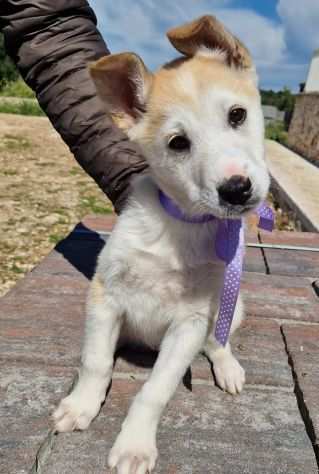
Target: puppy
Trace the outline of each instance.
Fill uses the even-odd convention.
[[[88,296],[86,330],[78,383],[71,394],[62,400],[54,415],[56,429],[61,432],[86,428],[98,413],[111,379],[114,351],[123,344],[138,343],[160,351],[150,377],[135,398],[108,458],[109,466],[119,473],[147,473],[154,469],[157,456],[156,433],[161,414],[189,366],[200,351],[204,351],[212,363],[218,386],[234,395],[242,390],[245,378],[244,371],[232,353],[229,342],[224,347],[213,337],[225,267],[213,252],[217,220],[201,223],[186,222],[175,219],[164,210],[159,199],[159,190],[165,193],[187,217],[212,214],[218,218],[239,218],[256,207],[265,199],[269,185],[269,178],[264,158],[264,126],[255,70],[248,50],[212,16],[204,16],[190,23],[169,31],[168,39],[183,56],[151,74],[137,54],[128,53],[106,56],[92,65],[90,71],[98,92],[114,120],[142,149],[149,165],[149,176],[137,179],[128,205],[118,220],[110,238],[99,257],[96,273],[92,281]],[[239,326],[243,316],[243,306],[239,296],[232,324],[231,333]],[[245,198],[238,182],[248,183],[249,192]]]

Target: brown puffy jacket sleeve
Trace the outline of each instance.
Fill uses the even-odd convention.
[[[87,64],[109,52],[96,26],[96,16],[85,0],[0,0],[0,27],[4,33],[6,50],[17,66],[22,76],[30,87],[35,91],[40,104],[55,128],[70,148],[78,162],[97,183],[113,203],[117,212],[121,209],[129,191],[130,181],[135,174],[145,171],[147,166],[137,147],[131,143],[106,115],[102,105],[96,96],[95,87],[88,73]]]

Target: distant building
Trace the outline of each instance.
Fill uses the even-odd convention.
[[[318,49],[314,51],[312,59],[310,65],[306,82],[304,92],[308,93],[311,92],[319,92],[319,49]]]
[[[272,122],[281,121],[285,120],[284,119],[284,115],[285,115],[284,111],[279,111],[276,106],[268,105],[262,105],[262,108],[264,117],[265,125],[267,125]]]
[[[315,163],[319,163],[319,48],[313,54],[304,88],[296,97],[296,101],[292,119],[289,127],[288,136],[288,146],[295,151]]]

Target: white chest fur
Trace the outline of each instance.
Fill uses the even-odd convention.
[[[106,246],[100,255],[97,272],[103,279],[109,292],[113,293],[115,297],[121,300],[125,317],[126,336],[131,340],[136,339],[151,346],[158,346],[168,326],[174,321],[191,316],[195,313],[200,313],[207,318],[212,318],[217,310],[224,269],[223,263],[216,259],[214,248],[216,223],[192,224],[178,221],[166,214],[159,203],[157,188],[149,178],[145,178],[137,184],[132,197],[131,204],[120,217]]]

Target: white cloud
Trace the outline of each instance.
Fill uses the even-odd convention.
[[[279,25],[265,17],[262,16],[251,10],[223,9],[218,11],[219,19],[223,21],[227,28],[242,40],[244,44],[248,47],[257,65],[271,65],[284,60],[286,46],[284,36],[284,31],[281,25]]]
[[[286,41],[290,46],[291,48],[295,48],[300,51],[307,51],[309,52],[316,48],[319,48],[319,0],[279,0],[277,6],[277,11],[283,23],[285,29]]]
[[[133,51],[140,55],[148,66],[153,69],[176,56],[176,53],[166,38],[165,33],[169,28],[208,13],[215,15],[235,34],[244,42],[251,52],[261,79],[261,84],[265,87],[270,84],[277,88],[284,84],[297,86],[304,77],[288,75],[293,71],[297,74],[302,74],[305,65],[291,65],[289,60],[286,46],[284,25],[264,17],[252,10],[232,8],[233,0],[164,0],[160,2],[156,0],[118,0],[114,1],[98,0],[89,0],[97,15],[99,28],[103,34],[111,52]],[[278,9],[283,9],[284,4],[297,4],[296,0],[279,0]],[[319,4],[319,0],[303,0],[303,4],[309,2]],[[306,35],[304,30],[301,34]]]
[[[90,0],[90,4],[96,13],[99,26],[111,51],[116,52],[127,50],[133,51],[141,55],[147,64],[151,67],[157,66],[173,57],[175,53],[165,36],[165,32],[170,28],[221,7],[227,6],[233,0],[174,0],[163,0],[159,3],[155,0],[118,0],[114,1],[98,0]]]

